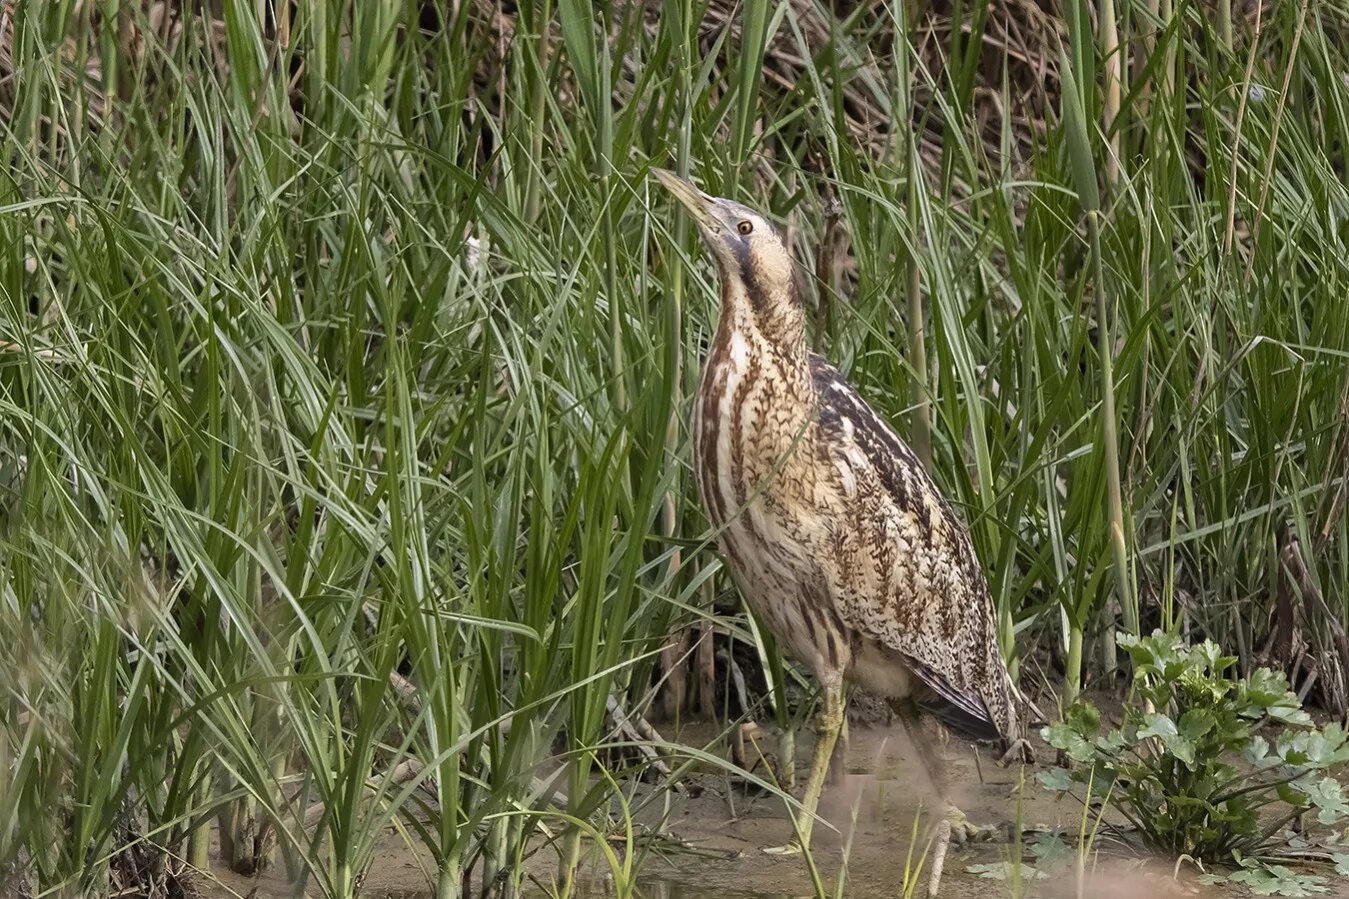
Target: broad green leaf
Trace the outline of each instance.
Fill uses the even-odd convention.
[[[1085,737],[1096,733],[1100,727],[1100,713],[1092,704],[1084,700],[1079,700],[1067,710],[1064,716],[1064,721]]]
[[[1052,746],[1065,751],[1071,759],[1077,762],[1087,762],[1093,757],[1092,745],[1079,732],[1066,722],[1056,722],[1041,730],[1041,737]]]
[[[1318,811],[1317,817],[1319,822],[1332,827],[1349,815],[1349,799],[1345,795],[1343,786],[1332,777],[1323,777],[1309,782],[1299,781],[1294,785],[1306,795],[1307,799]]]
[[[1281,763],[1281,758],[1269,755],[1270,745],[1263,736],[1255,735],[1242,750],[1242,757],[1247,763],[1259,768],[1269,767]]]
[[[1165,738],[1178,736],[1178,730],[1174,721],[1168,716],[1158,713],[1149,713],[1144,716],[1144,727],[1139,730],[1137,738],[1142,739],[1155,736]]]
[[[1217,726],[1217,720],[1209,709],[1188,709],[1182,714],[1177,726],[1179,734],[1191,742],[1196,741],[1208,734]]]
[[[1027,849],[1036,856],[1037,867],[1041,870],[1051,869],[1071,861],[1076,857],[1076,850],[1067,843],[1057,833],[1047,832],[1041,832],[1035,834],[1027,844]]]
[[[983,879],[1006,881],[1017,879],[1024,881],[1031,880],[1048,880],[1051,876],[1028,864],[1004,861],[994,863],[970,865],[965,868],[966,873],[974,874]]]
[[[1318,875],[1300,874],[1283,865],[1271,864],[1247,868],[1234,872],[1228,877],[1228,881],[1247,885],[1255,895],[1294,897],[1305,897],[1328,893],[1329,889],[1325,884],[1325,878]]]
[[[1072,773],[1067,769],[1060,767],[1055,767],[1045,771],[1036,772],[1036,777],[1039,783],[1046,789],[1057,792],[1065,792],[1073,789],[1074,781]]]
[[[1180,734],[1174,721],[1168,716],[1153,713],[1144,716],[1145,727],[1140,730],[1138,735],[1140,739],[1156,737],[1161,741],[1167,752],[1189,767],[1194,767],[1196,746],[1195,742]]]

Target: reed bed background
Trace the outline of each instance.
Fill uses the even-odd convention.
[[[606,856],[621,890],[641,863],[628,798],[649,760],[611,715],[727,711],[727,659],[759,657],[780,718],[810,711],[775,652],[740,614],[691,496],[686,405],[715,312],[715,285],[691,231],[645,175],[652,164],[694,174],[711,190],[769,210],[786,224],[817,303],[813,339],[916,444],[969,520],[997,600],[1003,646],[1029,689],[1062,697],[1121,676],[1112,634],[1164,627],[1289,670],[1313,701],[1340,715],[1346,710],[1349,424],[1349,4],[1153,1],[902,3],[553,2],[130,3],[30,0],[0,3],[0,881],[20,896],[105,892],[178,895],[219,828],[223,863],[245,871],[276,858],[317,895],[352,896],[390,822],[430,850],[437,896],[519,887],[527,853]],[[660,743],[674,775],[715,755]]]

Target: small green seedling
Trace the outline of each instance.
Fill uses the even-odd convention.
[[[1136,672],[1133,693],[1121,726],[1102,732],[1100,713],[1085,701],[1070,707],[1064,720],[1042,730],[1043,737],[1071,759],[1071,769],[1057,768],[1039,775],[1042,786],[1064,792],[1089,783],[1088,793],[1097,799],[1113,786],[1112,807],[1132,824],[1148,849],[1175,857],[1186,855],[1207,863],[1238,863],[1279,847],[1285,827],[1305,814],[1330,827],[1349,817],[1349,805],[1342,785],[1325,771],[1349,759],[1345,730],[1336,723],[1320,728],[1300,706],[1284,675],[1262,667],[1243,679],[1225,676],[1236,661],[1209,641],[1193,646],[1159,631],[1148,637],[1121,636],[1118,644],[1130,654]],[[1257,731],[1269,723],[1277,725],[1267,737]]]

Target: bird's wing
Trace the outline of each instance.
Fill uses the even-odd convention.
[[[965,527],[909,447],[832,366],[816,358],[811,362],[820,405],[821,449],[839,475],[847,501],[831,526],[829,561],[824,567],[841,618],[852,628],[900,654],[934,696],[925,705],[945,723],[975,739],[1014,741],[1018,728],[1011,681],[999,650],[987,582]]]

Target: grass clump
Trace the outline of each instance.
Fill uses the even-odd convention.
[[[1335,826],[1349,816],[1343,786],[1326,772],[1349,759],[1349,743],[1340,724],[1318,727],[1289,689],[1286,676],[1263,667],[1240,679],[1226,676],[1237,660],[1209,641],[1192,646],[1159,631],[1148,637],[1121,635],[1119,642],[1133,660],[1136,682],[1121,725],[1103,730],[1100,713],[1089,702],[1078,701],[1060,722],[1045,728],[1043,737],[1075,763],[1071,770],[1056,769],[1039,776],[1050,789],[1067,790],[1082,784],[1126,818],[1149,849],[1174,857],[1185,855],[1206,862],[1238,862],[1285,844],[1284,827],[1306,813],[1314,813],[1319,824]],[[1259,732],[1267,723],[1280,727],[1270,739]]]

